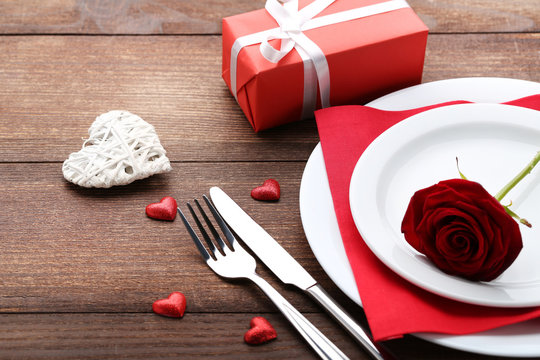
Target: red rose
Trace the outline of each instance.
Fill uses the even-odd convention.
[[[446,273],[477,281],[490,281],[497,277],[513,263],[522,248],[522,240],[518,223],[506,212],[503,206],[478,183],[460,179],[450,179],[418,191],[412,197],[402,222],[401,230],[409,244],[425,255],[439,268]]]

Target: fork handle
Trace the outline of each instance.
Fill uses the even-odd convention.
[[[358,343],[362,345],[372,358],[378,360],[392,360],[396,359],[382,344],[374,342],[372,338],[359,324],[355,322],[345,310],[334,300],[330,296],[318,283],[305,291],[309,294],[323,306],[331,316],[343,326],[355,339]]]
[[[322,359],[332,360],[339,359],[349,359],[344,353],[324,335],[307,319],[290,304],[276,289],[260,276],[255,273],[248,278],[253,281],[272,301],[276,306],[304,338],[307,342]]]

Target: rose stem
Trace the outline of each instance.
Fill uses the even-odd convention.
[[[519,173],[506,185],[494,196],[500,202],[509,191],[515,186],[527,175],[528,175],[540,160],[540,151],[539,151],[526,167]]]

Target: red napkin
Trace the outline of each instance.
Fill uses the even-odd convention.
[[[421,289],[400,277],[378,260],[363,241],[355,226],[350,209],[349,198],[349,184],[356,162],[367,146],[384,131],[401,120],[423,111],[441,106],[463,103],[465,101],[456,101],[405,111],[385,111],[363,106],[345,106],[323,109],[315,113],[332,196],[343,243],[357,284],[367,318],[376,341],[400,337],[404,334],[419,332],[433,332],[451,334],[464,334],[478,332],[534,318],[540,316],[540,307],[530,308],[495,308],[467,304],[445,298]],[[509,102],[505,104],[540,110],[540,94]]]

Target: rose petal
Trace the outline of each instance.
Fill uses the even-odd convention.
[[[522,248],[522,243],[519,225],[506,212],[503,206],[483,188],[480,184],[462,179],[453,179],[440,182],[432,186],[418,191],[412,196],[402,222],[401,229],[408,243],[418,251],[426,255],[434,264],[447,273],[462,276],[472,280],[490,281],[500,275],[515,260]]]

